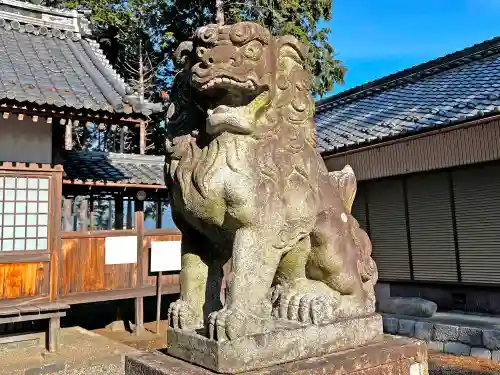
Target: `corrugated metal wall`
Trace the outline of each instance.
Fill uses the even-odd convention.
[[[381,279],[400,280],[410,280],[411,277],[407,236],[403,185],[400,179],[389,179],[374,182],[368,186],[367,197],[369,204],[369,212],[370,234],[373,246],[373,256],[378,266]]]
[[[430,173],[410,176],[407,180],[407,196],[408,212],[414,279],[421,281],[458,281],[452,213],[449,173]]]
[[[492,165],[456,171],[453,174],[457,229],[462,277],[462,282],[500,284],[500,165]]]
[[[369,230],[373,246],[373,256],[378,265],[380,279],[386,281],[412,280],[434,282],[461,282],[471,284],[500,284],[500,162],[495,162],[458,169],[416,174],[412,175],[364,182],[359,188],[358,197],[353,207],[353,215],[362,223],[369,219]],[[362,201],[365,196],[368,202]]]

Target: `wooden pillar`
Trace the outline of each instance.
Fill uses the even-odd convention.
[[[126,224],[126,228],[128,229],[132,229],[132,202],[129,198],[127,201],[127,211]]]
[[[146,125],[144,121],[141,121],[139,125],[139,129],[140,147],[140,154],[145,154],[146,146]]]
[[[161,271],[157,273],[156,286],[157,299],[156,303],[157,305],[156,318],[156,335],[160,335],[161,310],[162,296],[162,273]],[[156,211],[157,215],[156,220],[156,228],[159,229],[161,228],[162,220],[162,213],[163,215],[162,209],[163,207],[161,198],[158,197],[156,203]]]
[[[66,122],[65,129],[65,150],[72,150],[73,143],[72,132],[73,134],[72,122],[73,121],[69,120]]]
[[[109,198],[111,199],[108,199],[108,216],[109,214],[108,223],[108,229],[112,229],[113,227],[113,199]]]
[[[115,196],[115,219],[114,228],[118,230],[119,230],[123,229],[124,209],[123,195],[120,194]]]
[[[156,202],[156,211],[157,215],[156,220],[156,227],[157,229],[161,229],[162,221],[162,214],[163,216],[162,208],[163,208],[161,199],[159,197]]]
[[[144,232],[144,202],[139,200],[135,200],[135,224],[137,235],[137,266],[136,289],[141,289],[144,284],[145,262],[144,252],[143,248]],[[136,325],[135,334],[138,336],[144,332],[144,301],[143,297],[137,297],[135,303],[135,321]]]
[[[79,214],[80,218],[80,231],[85,232],[88,230],[88,223],[87,219],[88,207],[88,201],[86,198],[81,201],[80,206]]]
[[[119,151],[120,153],[124,153],[125,143],[125,135],[128,129],[128,127],[126,126],[121,126],[120,129],[120,144]]]
[[[89,231],[93,231],[94,229],[95,222],[94,207],[94,197],[92,191],[90,193],[89,203],[90,207],[90,220]]]
[[[73,230],[72,215],[72,204],[73,202],[71,198],[65,198],[63,202],[62,224],[62,231],[65,232],[70,232]]]

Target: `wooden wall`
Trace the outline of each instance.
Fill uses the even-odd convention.
[[[0,299],[3,300],[26,297],[43,297],[48,296],[50,279],[49,276],[49,262],[38,262],[34,263],[0,264]]]
[[[129,290],[137,287],[137,264],[105,265],[105,239],[109,232],[105,233],[94,232],[89,234],[75,233],[63,233],[59,276],[59,298],[82,293],[87,293],[109,291]],[[156,275],[149,274],[149,251],[152,240],[159,241],[180,240],[181,236],[177,234],[159,234],[162,230],[157,230],[154,235],[145,234],[143,244],[144,284],[149,285],[153,290],[156,283]],[[179,274],[170,274],[162,276],[162,285],[179,285]],[[116,231],[112,234],[126,236],[135,235],[132,231]]]

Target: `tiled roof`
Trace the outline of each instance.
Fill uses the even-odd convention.
[[[98,182],[130,184],[164,185],[164,156],[157,156],[130,154],[95,152],[66,151],[63,157],[64,177],[65,180],[88,182]]]
[[[428,130],[460,123],[500,113],[500,36],[463,50],[363,85],[318,102],[316,111],[317,139],[319,151],[324,153],[337,152]]]
[[[148,114],[163,110],[161,105],[142,101],[113,69],[96,42],[90,38],[87,18],[76,11],[59,10],[14,0],[0,0],[0,86],[0,100],[8,99],[17,102],[64,107],[121,113],[139,113]]]

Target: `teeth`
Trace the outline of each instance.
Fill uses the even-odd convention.
[[[250,89],[255,89],[255,84],[250,80],[249,80],[245,82],[241,82],[225,77],[218,77],[211,80],[202,86],[202,89],[207,89],[212,87],[215,85],[223,84]]]

